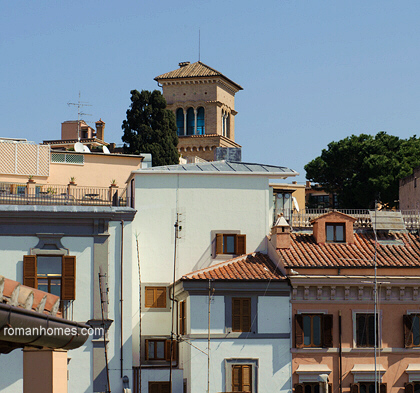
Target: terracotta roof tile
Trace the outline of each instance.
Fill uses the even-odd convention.
[[[181,280],[206,280],[210,279],[215,280],[248,280],[252,281],[259,280],[284,280],[285,278],[282,274],[276,267],[267,255],[258,252],[241,256],[227,261],[216,264],[207,268],[192,272],[182,277]]]
[[[194,63],[179,67],[178,69],[165,73],[154,78],[157,81],[165,79],[178,79],[182,78],[205,77],[209,77],[218,76],[228,81],[232,84],[239,90],[243,90],[242,87],[225,76],[220,72],[210,67],[199,61]]]
[[[375,241],[373,233],[354,234],[355,244],[335,243],[328,243],[316,244],[312,234],[302,233],[293,233],[291,236],[291,245],[289,249],[281,249],[277,251],[283,259],[285,267],[289,268],[306,267],[314,268],[331,267],[369,267],[373,266],[373,260],[375,252]],[[418,235],[406,233],[396,232],[395,233],[383,234],[378,234],[377,255],[377,267],[420,267],[420,241]],[[388,244],[381,244],[380,241],[388,241]]]

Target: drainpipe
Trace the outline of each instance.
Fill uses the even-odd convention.
[[[120,249],[121,253],[120,268],[120,305],[121,309],[120,318],[121,318],[120,323],[120,339],[121,343],[120,350],[120,377],[123,378],[123,242],[124,238],[123,234],[124,230],[124,222],[125,221],[121,220],[121,242]]]
[[[339,355],[339,385],[340,393],[342,393],[342,323],[341,310],[339,310]]]

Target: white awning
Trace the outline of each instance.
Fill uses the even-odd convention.
[[[420,380],[420,364],[409,364],[405,370],[406,372],[409,376],[409,382],[416,382]]]
[[[331,369],[327,365],[323,364],[300,364],[296,372],[299,376],[299,383],[319,382],[318,378],[320,374],[325,374],[329,375],[331,373]]]
[[[375,365],[373,364],[355,364],[352,369],[351,371],[354,376],[354,383],[363,382],[374,382],[376,378],[375,377]],[[381,364],[380,364],[376,364],[376,370],[382,377],[386,370]]]

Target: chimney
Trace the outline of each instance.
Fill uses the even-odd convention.
[[[95,122],[96,128],[96,138],[97,138],[103,141],[104,139],[104,134],[105,122],[104,122],[100,119],[99,121]]]
[[[184,62],[180,62],[179,65],[180,68],[184,67],[190,64],[190,62],[188,61]]]
[[[290,248],[291,243],[290,230],[290,226],[282,215],[280,215],[277,220],[271,231],[271,241],[273,245],[276,249],[286,249]]]

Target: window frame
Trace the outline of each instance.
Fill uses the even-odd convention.
[[[326,243],[345,243],[346,241],[346,227],[345,223],[334,223],[326,222],[325,225],[325,239]],[[336,232],[336,228],[339,227],[343,228],[343,240],[337,240]],[[329,227],[333,227],[333,240],[328,240],[327,233],[328,233],[327,228]]]
[[[373,346],[369,346],[369,341],[366,346],[358,346],[358,331],[357,316],[363,314],[374,315],[374,311],[370,310],[352,310],[353,333],[353,347],[361,349],[371,349],[375,347],[373,342]],[[377,310],[377,347],[380,348],[382,347],[382,310]]]
[[[253,321],[252,320],[252,297],[232,297],[232,327],[231,325],[232,332],[243,333],[250,333],[252,330]],[[248,316],[244,314],[243,303],[248,301],[249,303],[247,307],[248,311]],[[239,302],[239,316],[235,311],[235,302]],[[235,317],[239,317],[239,328],[236,328]],[[247,316],[249,318],[248,325],[244,320]]]
[[[61,271],[60,280],[61,284],[60,293],[61,291],[60,299],[61,301],[72,300],[76,300],[76,257],[68,255],[45,253],[38,253],[35,255],[23,255],[23,285],[38,289],[38,278],[37,257],[52,257],[61,258]],[[45,277],[41,277],[39,278],[45,279]]]
[[[303,349],[308,348],[332,348],[334,343],[333,339],[333,335],[334,319],[333,314],[328,314],[327,312],[317,311],[316,310],[309,312],[300,312],[296,313],[294,318],[295,348]],[[316,346],[313,342],[313,317],[318,316],[320,317],[320,344]],[[311,341],[309,345],[305,345],[304,322],[304,317],[311,317]]]
[[[150,309],[166,309],[167,307],[167,287],[165,286],[157,286],[153,285],[155,286],[145,286],[144,293],[145,291],[145,296],[144,307]],[[163,294],[164,304],[158,305],[158,302],[160,298],[157,293],[157,291],[163,289]],[[148,295],[148,294],[150,290],[153,290],[153,300],[151,305],[147,305],[151,303],[148,302],[149,298],[147,297],[151,295]]]
[[[251,393],[256,393],[258,385],[258,379],[259,359],[255,358],[227,358],[224,360],[225,374],[225,387],[224,392],[233,392],[232,380],[233,376],[232,369],[233,366],[251,366]]]
[[[238,233],[230,233],[224,232],[226,233],[216,233],[215,240],[215,255],[241,255],[246,254],[246,235]],[[228,237],[234,237],[234,248],[233,253],[227,252],[226,248],[227,242],[224,240]]]
[[[403,315],[403,320],[404,342],[404,348],[420,348],[420,313],[417,311],[412,312],[408,311],[406,312],[408,313]],[[416,327],[417,329],[417,335],[419,338],[419,344],[414,344],[414,323],[413,318],[417,318],[418,323]]]
[[[161,362],[170,363],[170,350],[171,340],[166,338],[151,338],[149,339],[145,339],[145,361],[150,362]],[[163,358],[156,357],[156,352],[157,344],[162,342],[164,346],[164,354]],[[173,340],[173,345],[172,362],[177,362],[178,345],[177,341]],[[154,342],[154,349],[155,357],[151,358],[149,356],[149,343]]]
[[[151,393],[171,393],[172,388],[171,390],[170,382],[166,381],[149,381],[148,384],[148,392]]]
[[[357,381],[359,382],[350,384],[350,393],[360,393],[360,385],[367,385],[367,386],[371,385],[375,386],[375,381]],[[387,393],[387,384],[382,382],[378,382],[378,390],[377,388],[378,393]],[[368,386],[366,389],[366,393],[369,393],[369,389]]]

